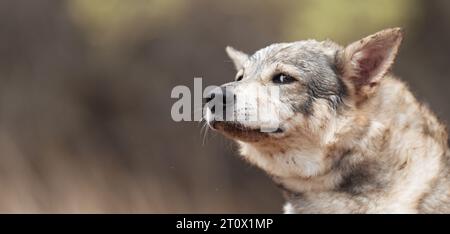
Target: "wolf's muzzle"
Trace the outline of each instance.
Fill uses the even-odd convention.
[[[232,117],[234,113],[234,107],[236,99],[236,95],[228,88],[224,87],[219,87],[214,89],[208,94],[206,99],[206,103],[212,114],[216,117],[215,120],[223,121],[232,120],[228,117]]]

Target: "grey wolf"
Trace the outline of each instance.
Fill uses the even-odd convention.
[[[321,41],[311,40],[274,44],[260,50],[250,56],[228,46],[226,50],[237,70],[236,80],[223,85],[211,93],[210,103],[215,97],[224,102],[229,99],[238,100],[254,99],[275,107],[277,111],[271,117],[279,121],[279,127],[271,132],[261,131],[260,121],[228,120],[219,121],[214,118],[218,108],[208,108],[205,119],[211,128],[236,141],[244,159],[265,171],[284,192],[286,200],[285,213],[450,213],[450,155],[446,128],[426,106],[418,102],[405,83],[390,73],[403,38],[403,31],[399,28],[387,29],[357,41],[345,47],[331,41]],[[248,90],[255,87],[278,87],[280,91],[279,99],[274,100]],[[257,107],[251,105],[244,108],[229,108],[224,111],[236,116],[243,115],[248,117],[246,111]]]

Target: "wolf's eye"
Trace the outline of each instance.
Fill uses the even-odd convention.
[[[288,84],[296,81],[297,80],[292,77],[281,73],[282,74],[278,74],[274,76],[273,75],[272,81],[273,83],[278,84]]]
[[[243,75],[239,75],[236,79],[236,81],[241,81],[243,79]]]

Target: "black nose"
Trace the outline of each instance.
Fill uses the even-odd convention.
[[[218,108],[222,107],[223,113],[225,117],[226,112],[227,108],[229,111],[234,105],[236,98],[235,94],[227,88],[223,87],[219,87],[217,88],[212,90],[209,94],[206,99],[207,104],[210,108],[211,112],[214,114],[216,113],[216,107]],[[212,101],[215,100],[214,102]]]

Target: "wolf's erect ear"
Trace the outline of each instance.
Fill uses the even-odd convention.
[[[344,79],[347,82],[351,84],[357,93],[367,91],[376,86],[389,70],[394,62],[396,56],[403,37],[402,29],[398,28],[384,30],[353,43],[346,47],[342,52],[338,62]]]
[[[240,51],[233,48],[229,46],[227,46],[226,49],[226,51],[229,57],[230,57],[234,64],[236,69],[239,70],[243,68],[244,63],[248,60],[249,56],[243,52]]]

